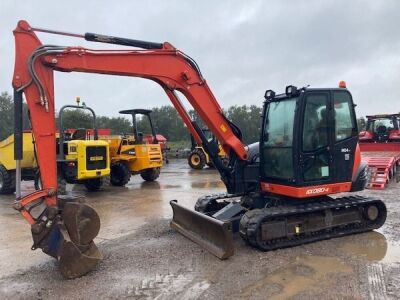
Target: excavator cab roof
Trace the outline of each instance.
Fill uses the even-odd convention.
[[[153,110],[145,109],[131,109],[129,110],[122,110],[118,112],[121,114],[131,114],[129,115],[136,114],[140,114],[147,115],[151,113],[152,111]]]
[[[285,88],[285,92],[280,94],[276,94],[273,90],[267,90],[265,93],[264,98],[265,98],[267,102],[271,102],[284,100],[292,98],[297,97],[303,92],[308,91],[329,91],[327,92],[334,91],[340,91],[347,90],[347,88],[341,88],[343,87],[335,88],[311,88],[307,86],[306,87],[298,88],[296,86],[290,85]]]

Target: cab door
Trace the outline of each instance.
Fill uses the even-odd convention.
[[[300,135],[299,138],[300,142],[299,153],[299,168],[298,181],[306,185],[324,184],[331,181],[333,173],[332,154],[332,111],[329,91],[308,91],[303,97],[301,113],[303,117],[302,128],[299,128]]]
[[[333,148],[334,174],[333,182],[350,182],[352,179],[352,174],[358,138],[358,134],[356,118],[354,110],[354,107],[351,95],[347,90],[343,89],[344,90],[333,90],[332,94],[334,117],[334,135],[333,133],[334,144]]]

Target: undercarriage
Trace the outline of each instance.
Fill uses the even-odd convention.
[[[223,259],[233,254],[233,242],[232,235],[237,231],[246,243],[261,250],[266,251],[282,248],[295,246],[303,244],[377,229],[383,225],[386,219],[386,206],[381,200],[357,196],[346,196],[338,198],[333,198],[326,196],[307,200],[276,198],[260,197],[251,199],[247,196],[243,197],[239,195],[218,194],[200,197],[195,205],[196,212],[184,208],[175,202],[171,203],[174,210],[174,218],[171,224],[176,229],[205,248],[218,257]],[[260,203],[265,203],[264,208],[248,207],[249,203],[259,207]],[[210,223],[212,223],[213,238],[209,240],[210,230]],[[193,220],[195,214],[195,221],[187,227],[187,219]],[[178,212],[183,209],[185,213]]]

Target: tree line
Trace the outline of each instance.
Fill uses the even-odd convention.
[[[156,132],[163,135],[170,141],[189,141],[190,137],[189,132],[174,107],[170,106],[153,107],[151,115]],[[254,105],[249,106],[245,105],[241,106],[232,106],[224,111],[225,116],[238,126],[242,131],[244,143],[251,143],[257,141],[259,137],[261,108]],[[5,92],[0,95],[0,140],[4,139],[13,132],[13,101],[11,96]],[[96,122],[98,128],[107,128],[111,129],[111,134],[123,134],[132,132],[132,118],[121,116],[116,117],[98,116]],[[68,109],[63,112],[63,128],[92,128],[93,119],[90,113],[83,110]],[[140,118],[137,123],[138,131],[145,133],[150,133],[150,127],[147,118]],[[26,105],[24,105],[24,129],[30,128]],[[204,126],[197,114],[193,111],[188,112],[202,126]],[[56,113],[56,120],[58,128],[60,120],[58,113]]]
[[[244,143],[249,144],[259,140],[262,108],[255,105],[235,105],[224,110],[224,115],[241,129]],[[190,137],[189,132],[174,107],[170,106],[153,107],[151,114],[156,132],[163,135],[170,141],[189,141]],[[2,140],[13,132],[13,103],[12,96],[5,92],[0,95],[0,140]],[[121,116],[115,117],[97,116],[97,128],[110,128],[112,134],[117,134],[132,133],[132,119]],[[63,128],[92,128],[92,115],[82,110],[75,110],[71,109],[63,112]],[[145,133],[150,133],[150,127],[147,118],[143,118],[137,122],[138,131]],[[26,105],[24,105],[24,129],[30,128]],[[204,126],[197,114],[192,109],[189,113],[193,119],[197,121],[202,126]],[[365,129],[365,118],[358,118],[359,130]],[[56,112],[56,118],[57,126],[59,126],[59,116]]]

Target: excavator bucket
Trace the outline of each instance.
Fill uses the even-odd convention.
[[[79,277],[85,274],[94,269],[97,264],[102,258],[102,256],[96,245],[92,242],[83,249],[68,239],[69,236],[67,232],[63,230],[61,230],[62,235],[64,239],[60,247],[59,252],[59,266],[61,274],[66,278],[71,279]]]
[[[170,204],[173,210],[173,218],[170,224],[172,228],[199,245],[216,256],[221,259],[226,259],[234,254],[233,236],[230,222],[224,222],[184,207],[178,204],[176,200],[172,200]]]
[[[100,227],[100,218],[94,209],[88,205],[76,202],[68,202],[61,205],[61,214],[57,216],[51,228],[47,232],[43,232],[36,234],[32,231],[34,242],[33,249],[40,248],[46,253],[58,259],[61,274],[66,278],[70,279],[79,277],[87,273],[93,269],[102,258],[102,255],[92,240],[98,235]]]
[[[100,218],[94,209],[88,205],[75,202],[70,203],[65,203],[62,215],[64,226],[59,227],[62,239],[60,245],[58,255],[60,266],[60,271],[63,276],[67,278],[74,278],[82,276],[92,270],[102,258],[102,256],[96,245],[94,244],[93,240],[98,234],[100,227]]]

